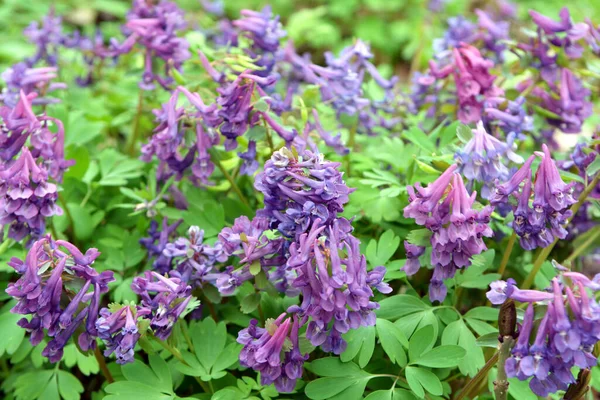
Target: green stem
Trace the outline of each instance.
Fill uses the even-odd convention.
[[[0,245],[0,254],[2,254],[6,252],[14,242],[13,239],[7,238],[7,239],[3,241]]]
[[[195,353],[195,351],[191,339],[187,325],[187,321],[181,321],[180,326],[181,326],[183,335],[188,345],[189,350],[194,353]]]
[[[143,89],[140,89],[138,93],[138,102],[136,112],[133,123],[133,131],[129,145],[128,151],[131,156],[135,156],[136,144],[139,137],[140,125],[140,121],[143,109],[143,99],[144,101]]]
[[[500,278],[498,279],[502,279],[502,277],[505,271],[511,254],[516,240],[517,236],[516,232],[513,231],[512,235],[510,237],[505,251],[502,259],[501,264],[498,270],[498,274],[500,274]]]
[[[160,344],[163,348],[173,355],[178,361],[185,365],[189,367],[190,366],[185,360],[182,356],[178,349],[174,348],[165,341],[159,339],[153,336],[152,336],[156,342]],[[198,377],[194,377],[199,384],[206,393],[214,393],[214,391],[203,381]]]
[[[232,177],[223,166],[220,162],[217,155],[213,152],[211,152],[211,160],[219,169],[230,183],[232,188],[237,195],[244,204],[249,207],[250,206],[248,201],[239,188]]]
[[[469,398],[473,398],[475,396],[470,396],[470,392],[475,388],[479,386],[479,382],[486,377],[490,370],[495,365],[498,360],[499,355],[497,351],[486,363],[482,369],[472,378],[469,380],[462,390],[454,400],[462,400],[465,396],[469,396]]]
[[[100,349],[96,346],[94,353],[94,355],[99,365],[101,371],[106,380],[109,384],[114,382],[114,379],[110,371],[107,366],[104,356],[101,354]]]
[[[497,366],[498,372],[496,381],[494,383],[494,391],[496,400],[506,400],[507,398],[509,383],[507,380],[508,378],[505,369],[505,364],[506,360],[510,357],[511,350],[515,343],[514,339],[510,336],[504,336],[503,341],[500,347],[498,361]]]
[[[570,263],[576,258],[585,250],[599,237],[600,237],[600,229],[597,229],[587,240],[573,251],[572,254],[567,257],[563,262],[563,264],[567,264]]]
[[[522,289],[530,289],[536,275],[539,271],[542,265],[558,241],[560,239],[556,238],[553,242],[541,251],[534,264],[532,269],[526,278],[522,286]],[[578,200],[571,208],[571,215],[566,224],[570,223],[589,195],[599,183],[600,179],[600,174],[597,174],[596,176],[585,189],[580,196]]]

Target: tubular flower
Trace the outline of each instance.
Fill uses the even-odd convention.
[[[144,0],[134,0],[133,8],[127,15],[127,22],[124,26],[123,31],[128,37],[120,44],[113,38],[109,54],[114,57],[130,52],[136,43],[142,46],[145,50],[143,78],[139,85],[143,89],[152,91],[155,87],[155,82],[167,90],[174,80],[170,75],[171,68],[180,69],[183,62],[190,58],[189,43],[184,39],[177,36],[178,31],[182,30],[186,25],[184,18],[184,12],[173,2],[162,0],[155,5]],[[157,58],[164,60],[166,76],[162,76],[155,72],[152,61]]]
[[[534,156],[531,156],[520,170],[516,172],[508,182],[497,186],[490,200],[492,204],[505,203],[510,195],[514,193],[517,198],[517,205],[513,209],[514,218],[513,228],[520,238],[521,246],[527,250],[548,246],[555,238],[564,239],[568,233],[564,226],[571,213],[569,209],[576,201],[572,193],[574,182],[566,184],[562,181],[557,167],[551,156],[547,147],[544,143],[542,160],[533,181],[531,167]],[[533,196],[533,202],[530,207],[530,201]],[[519,191],[520,183],[524,185]]]
[[[343,175],[338,169],[340,164],[323,160],[323,155],[313,153],[307,150],[300,154],[296,154],[284,147],[272,155],[271,159],[266,162],[264,171],[257,175],[255,181],[255,188],[265,195],[265,208],[258,213],[268,218],[272,227],[279,230],[285,237],[297,237],[308,230],[317,218],[323,224],[331,223],[338,213],[342,211],[344,204],[348,202],[348,196],[352,190],[348,188],[343,180]]]
[[[453,277],[458,269],[467,268],[471,265],[471,257],[480,253],[486,249],[483,237],[489,237],[494,234],[489,226],[490,216],[493,208],[488,206],[480,210],[473,209],[476,193],[468,194],[460,174],[453,172],[458,168],[454,165],[446,170],[438,179],[426,188],[422,188],[419,184],[407,187],[409,194],[409,204],[404,210],[404,217],[409,218],[414,218],[417,224],[424,226],[432,232],[430,241],[432,246],[431,263],[434,267],[434,271],[430,286],[429,294],[432,301],[443,301],[448,293],[443,281]],[[409,273],[413,271],[414,266],[411,262],[408,268]]]
[[[66,89],[65,83],[54,83],[50,82],[57,77],[57,67],[30,68],[25,62],[20,62],[4,71],[1,76],[4,81],[6,86],[0,95],[0,100],[7,106],[11,108],[15,107],[21,98],[20,94],[22,90],[26,94],[33,93],[37,93],[38,97],[32,99],[32,105],[47,104],[59,102],[56,98],[39,96],[42,93],[48,93],[58,89]]]
[[[457,115],[459,120],[464,123],[471,123],[480,121],[483,109],[483,102],[480,98],[496,97],[502,95],[503,91],[494,85],[494,81],[496,77],[490,74],[489,70],[493,67],[494,63],[490,60],[483,58],[478,49],[468,44],[462,44],[452,50],[453,56],[451,63],[443,66],[438,65],[435,61],[430,61],[430,69],[433,76],[438,79],[443,79],[452,74],[454,79],[459,108]]]
[[[509,377],[516,377],[521,380],[531,379],[529,384],[532,391],[543,398],[559,390],[565,390],[569,384],[576,381],[570,370],[575,366],[584,369],[588,369],[596,365],[597,361],[592,349],[600,339],[600,322],[599,308],[594,295],[600,288],[597,282],[600,278],[596,276],[593,280],[580,273],[572,272],[563,272],[560,278],[554,278],[549,293],[533,290],[521,290],[516,287],[514,280],[493,282],[488,297],[493,304],[500,304],[509,299],[529,304],[523,320],[516,346],[512,349],[512,356],[506,361],[506,372]],[[534,323],[534,304],[538,307],[547,307],[536,332],[532,336]],[[529,341],[533,336],[533,344]]]
[[[140,312],[134,307],[130,306],[112,306],[109,308],[103,308],[100,312],[100,316],[95,323],[99,338],[103,340],[106,346],[103,356],[107,357],[114,353],[118,364],[126,364],[134,361],[134,348],[141,335],[139,329],[138,319],[144,311]]]
[[[169,241],[175,237],[177,228],[182,224],[183,220],[179,220],[169,226],[167,217],[164,217],[162,224],[162,228],[159,232],[157,221],[152,220],[148,231],[149,237],[143,238],[138,241],[147,249],[149,258],[154,258],[152,267],[160,273],[163,274],[171,270],[172,266],[171,264],[172,258],[163,253]]]
[[[58,49],[62,43],[64,36],[62,30],[62,18],[55,15],[53,10],[42,19],[41,23],[37,21],[32,22],[29,26],[24,29],[23,34],[27,37],[30,42],[36,46],[36,53],[25,61],[28,66],[32,67],[40,61],[44,61],[47,65],[56,66],[58,62]]]
[[[492,128],[497,127],[504,133],[506,138],[513,137],[521,139],[525,138],[524,132],[529,132],[533,131],[533,118],[527,114],[525,107],[525,98],[520,96],[513,101],[500,97],[493,97],[487,98],[484,104],[484,112],[482,119],[486,125]],[[503,111],[501,106],[507,104]]]
[[[280,49],[280,41],[287,35],[283,28],[278,15],[273,15],[270,6],[266,6],[259,12],[245,9],[241,11],[242,18],[232,22],[233,26],[239,29],[242,35],[250,39],[252,43],[251,47],[247,51],[249,56],[254,59],[258,57],[259,61],[255,64],[264,69],[255,72],[257,75],[265,77],[271,75],[276,64],[282,57]]]
[[[133,291],[141,297],[141,311],[146,319],[150,320],[150,327],[153,331],[155,336],[162,340],[166,340],[170,335],[173,327],[192,299],[191,292],[191,287],[178,278],[164,276],[152,271],[146,271],[144,277],[135,277],[131,286]]]
[[[95,249],[90,249],[83,255],[73,244],[60,240],[54,241],[47,236],[33,243],[24,261],[14,258],[8,263],[21,275],[17,281],[8,285],[6,292],[18,301],[10,312],[32,316],[29,320],[25,317],[17,323],[31,333],[30,340],[33,345],[40,344],[46,333],[51,339],[42,353],[53,363],[61,360],[65,346],[77,329],[81,330],[78,340],[79,346],[84,350],[96,348],[95,338],[99,335],[96,329],[100,302],[100,294],[108,292],[108,283],[114,280],[111,271],[98,272],[91,266],[100,253]],[[79,289],[73,292],[64,285],[65,280],[77,282]]]
[[[23,149],[28,139],[30,143],[32,157],[42,162],[44,168],[48,171],[48,175],[54,180],[61,181],[64,171],[75,162],[71,160],[64,160],[64,126],[60,120],[46,116],[36,116],[32,108],[32,103],[37,97],[37,93],[31,93],[27,95],[21,90],[20,98],[15,107],[0,106],[0,162],[9,162]],[[50,124],[56,124],[58,129],[56,133],[51,132],[49,128]]]
[[[239,331],[237,342],[244,346],[239,357],[241,365],[251,368],[261,373],[261,385],[275,384],[276,389],[280,392],[290,392],[294,390],[297,379],[302,376],[304,360],[308,359],[308,354],[302,355],[299,348],[299,339],[298,334],[299,326],[298,319],[295,315],[290,330],[290,318],[285,318],[285,312],[275,320],[271,319],[266,320],[265,328],[259,328],[257,320],[251,320],[249,327]]]
[[[18,159],[0,170],[0,225],[9,227],[9,237],[19,241],[30,235],[33,239],[38,238],[45,232],[45,218],[62,214],[62,209],[55,204],[58,197],[56,185],[47,181],[48,173],[44,167],[37,165],[28,149],[24,147]]]
[[[513,151],[513,141],[514,135],[509,135],[507,143],[502,142],[486,132],[482,122],[477,123],[477,128],[472,130],[474,136],[465,145],[463,149],[455,155],[455,159],[460,168],[461,173],[468,179],[483,182],[482,193],[482,197],[489,198],[493,186],[493,182],[497,179],[504,180],[508,179],[509,171],[503,160],[507,160],[517,163],[523,163],[524,160]]]

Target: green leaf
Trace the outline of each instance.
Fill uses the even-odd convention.
[[[365,396],[365,400],[392,400],[392,396],[393,392],[390,390],[378,390],[373,392],[366,397]]]
[[[371,326],[361,326],[360,328],[352,330],[343,335],[348,344],[346,349],[340,356],[341,361],[347,362],[353,359],[358,355],[358,364],[362,367],[366,366],[371,358],[375,347],[375,327]]]
[[[406,366],[407,360],[406,354],[403,348],[408,348],[408,341],[402,331],[395,325],[391,322],[383,319],[377,319],[376,326],[379,339],[384,350],[392,362],[397,364],[402,367]]]
[[[109,148],[104,150],[99,156],[99,165],[101,174],[101,178],[98,184],[102,186],[121,186],[126,185],[128,180],[139,177],[142,172],[143,162],[136,159],[130,159],[114,150]]]
[[[426,229],[417,229],[409,232],[409,233],[406,239],[409,243],[414,245],[421,246],[429,246],[431,237],[432,234],[430,230]]]
[[[64,400],[80,400],[80,393],[84,393],[84,387],[76,377],[70,373],[66,371],[58,370],[58,389],[60,394]]]
[[[477,346],[484,347],[497,348],[498,346],[498,334],[496,333],[488,333],[490,334],[483,335],[476,339],[476,342]]]
[[[600,171],[600,157],[596,157],[592,163],[586,168],[586,172],[589,177],[593,176]]]
[[[529,386],[528,381],[522,381],[516,378],[508,378],[509,386],[509,390],[508,388],[509,393],[514,399],[525,400],[538,400],[538,396],[535,395],[531,390]]]
[[[437,368],[443,368],[454,367],[466,356],[466,352],[462,347],[453,345],[442,345],[422,354],[419,358],[411,362],[413,363],[428,367]]]
[[[435,144],[433,142],[419,127],[413,127],[408,130],[402,133],[402,137],[409,142],[414,144],[421,148],[425,153],[429,155],[435,152],[436,150]]]
[[[462,319],[450,323],[444,330],[442,334],[442,345],[458,345],[467,352],[458,364],[459,369],[461,373],[472,377],[482,368],[485,363],[485,360],[482,349],[476,345],[475,337],[465,324]],[[496,336],[496,345],[497,343],[497,334]]]
[[[190,334],[192,338],[197,359],[208,372],[215,363],[225,347],[227,336],[226,326],[224,322],[216,324],[212,318],[205,318],[204,320],[192,325],[190,329]]]
[[[0,340],[0,357],[5,354],[12,355],[19,347],[25,335],[25,330],[16,324],[24,316],[11,313],[7,307],[5,307],[5,312],[0,315],[0,331],[2,336],[2,340]]]
[[[404,389],[400,389],[396,388],[395,390],[394,388],[392,400],[413,400],[417,399],[417,398],[414,394],[409,391]]]
[[[261,299],[261,295],[258,293],[251,293],[244,297],[240,304],[240,310],[245,314],[251,313],[252,312],[257,308],[259,304]]]
[[[134,400],[138,399],[149,400],[170,400],[174,398],[175,395],[162,393],[159,389],[153,386],[138,382],[130,381],[119,381],[106,386],[105,391],[108,395],[103,398],[103,400]]]
[[[92,355],[87,355],[80,352],[75,344],[70,344],[65,347],[64,352],[63,360],[66,366],[71,367],[77,365],[78,369],[86,376],[99,373],[99,365],[97,359]]]
[[[473,318],[488,321],[498,321],[499,308],[485,307],[481,307],[476,307],[469,310],[464,316],[466,318]]]
[[[462,143],[466,143],[470,141],[472,139],[473,135],[471,128],[466,125],[462,124],[459,124],[456,128],[456,134],[459,139]]]
[[[437,376],[428,370],[416,367],[408,366],[405,371],[405,375],[407,379],[409,386],[418,397],[422,398],[424,397],[424,393],[423,389],[436,396],[441,396],[443,392],[442,384]]]
[[[403,294],[401,294],[386,298],[380,302],[380,308],[376,312],[378,318],[390,320],[395,320],[409,314],[425,311],[431,307],[429,306],[416,297],[414,296]]]
[[[414,362],[420,358],[422,354],[433,348],[436,340],[436,336],[434,333],[434,329],[432,325],[427,325],[415,332],[411,337],[409,343],[409,356],[411,363]]]
[[[58,399],[58,391],[56,387],[56,381],[54,378],[54,370],[36,370],[38,371],[27,372],[17,377],[14,383],[15,388],[14,393],[17,400],[38,400],[43,396],[47,399]],[[52,380],[53,384],[49,385]]]
[[[374,266],[383,266],[389,261],[399,247],[400,242],[400,238],[394,235],[393,231],[389,229],[382,234],[378,241],[371,239],[366,250],[366,257],[370,264]]]
[[[316,360],[311,363],[310,368],[316,374],[324,377],[309,382],[305,388],[305,393],[307,397],[314,400],[331,399],[358,400],[361,399],[367,382],[374,376],[362,370],[355,364],[351,362],[343,363],[337,358],[331,357]]]

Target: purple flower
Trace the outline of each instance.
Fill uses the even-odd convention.
[[[255,188],[264,194],[265,208],[258,213],[269,218],[270,225],[285,235],[298,237],[302,233],[307,231],[317,218],[324,224],[331,223],[338,213],[343,210],[343,205],[348,202],[348,195],[352,190],[347,187],[339,170],[339,163],[324,161],[322,155],[313,153],[307,150],[299,154],[295,154],[284,148],[272,154],[271,159],[266,162],[264,171],[256,176],[255,183]]]
[[[426,248],[423,246],[419,246],[411,244],[407,241],[404,241],[404,246],[406,253],[407,259],[405,265],[401,269],[406,272],[406,275],[409,276],[416,274],[421,266],[419,258],[425,252]]]
[[[502,160],[507,160],[517,163],[523,163],[524,159],[512,151],[514,134],[508,137],[507,143],[502,142],[486,132],[482,122],[477,123],[477,128],[472,130],[473,134],[472,139],[467,142],[462,150],[455,155],[455,159],[460,168],[461,173],[468,179],[483,182],[482,195],[483,198],[489,198],[495,180],[506,180],[510,172]]]
[[[529,132],[533,131],[533,118],[527,114],[525,106],[525,98],[520,96],[513,101],[500,97],[489,97],[484,104],[484,112],[482,119],[488,127],[497,127],[504,133],[507,138],[514,137],[521,139],[525,138],[523,132]],[[507,104],[504,110],[499,109],[502,104]]]
[[[49,14],[44,17],[41,22],[34,21],[29,26],[24,29],[23,33],[28,39],[32,43],[36,46],[36,54],[26,60],[27,65],[31,67],[41,61],[43,61],[51,66],[56,66],[58,62],[58,50],[64,37],[62,30],[62,18],[55,15],[53,8]]]
[[[572,24],[569,11],[567,7],[563,7],[559,13],[560,21],[556,21],[535,11],[531,10],[529,12],[534,22],[548,37],[549,42],[556,46],[564,48],[568,57],[573,58],[578,58],[582,56],[583,51],[583,47],[576,42],[588,36],[589,32],[589,26],[585,23]],[[558,36],[557,33],[564,33],[564,36]]]
[[[434,53],[438,58],[445,57],[448,51],[452,51],[453,48],[457,47],[462,43],[469,44],[473,42],[477,37],[475,30],[475,25],[462,16],[457,16],[455,17],[451,17],[447,20],[448,28],[442,38],[435,39],[433,42]]]
[[[548,91],[539,87],[533,89],[532,94],[539,98],[541,103],[541,107],[555,114],[557,117],[547,117],[547,120],[550,125],[560,129],[563,133],[579,133],[583,124],[588,117],[592,115],[592,105],[589,100],[590,90],[584,87],[580,79],[575,76],[569,69],[564,68],[560,70],[560,84],[558,87],[553,81],[549,84],[551,91]]]
[[[256,159],[257,152],[256,151],[256,142],[251,140],[248,144],[248,148],[246,152],[238,153],[238,156],[243,160],[243,164],[240,168],[240,174],[245,175],[252,176],[257,169],[258,169],[259,165],[258,161]]]
[[[41,237],[45,230],[45,218],[62,214],[62,209],[55,204],[58,197],[56,185],[48,181],[48,172],[43,166],[37,165],[28,148],[24,147],[18,159],[0,169],[0,225],[9,227],[9,237],[19,241],[29,234],[33,239]]]
[[[21,98],[20,93],[22,90],[26,95],[30,93],[45,94],[58,89],[66,89],[65,83],[51,83],[51,81],[57,77],[57,67],[30,68],[25,62],[20,62],[9,68],[2,73],[2,78],[6,85],[0,96],[0,100],[8,107],[14,108]],[[47,104],[59,102],[56,98],[39,96],[32,99],[32,105]]]
[[[177,229],[184,220],[179,220],[168,226],[168,221],[167,217],[164,217],[162,223],[162,229],[158,231],[158,223],[154,220],[150,222],[150,227],[148,231],[149,237],[140,239],[140,243],[147,249],[149,258],[154,258],[152,265],[154,269],[163,274],[172,269],[172,258],[163,253],[170,240],[174,238]]]
[[[528,250],[548,246],[555,238],[564,239],[568,233],[564,226],[571,213],[569,209],[576,201],[572,193],[573,182],[567,185],[563,182],[557,167],[547,147],[544,143],[542,147],[544,151],[542,161],[536,173],[535,182],[532,182],[532,174],[530,166],[534,156],[530,157],[521,169],[515,173],[509,181],[502,185],[497,186],[496,190],[491,199],[492,204],[505,203],[509,195],[519,191],[519,184],[524,183],[520,192],[514,195],[518,198],[517,206],[512,209],[515,217],[513,227],[520,238],[521,246]],[[533,187],[533,202],[530,207],[530,202]]]
[[[1,146],[0,155],[0,161],[10,162],[24,146],[28,138],[31,146],[31,156],[41,162],[51,178],[60,181],[63,173],[68,167],[74,164],[73,160],[64,160],[64,126],[60,120],[47,116],[37,116],[32,109],[32,103],[37,96],[36,92],[27,95],[21,90],[20,98],[15,107],[0,106],[0,142]],[[53,133],[49,128],[52,123],[57,125],[57,132]]]
[[[143,78],[139,85],[142,89],[153,90],[156,82],[167,90],[173,82],[173,78],[169,75],[172,68],[180,70],[182,63],[190,57],[189,45],[186,40],[177,36],[178,32],[185,27],[184,12],[173,2],[162,0],[155,5],[144,0],[135,0],[132,9],[127,16],[128,22],[123,26],[123,31],[127,36],[123,43],[119,44],[116,39],[112,39],[110,54],[115,57],[130,52],[136,43],[142,46],[145,52]],[[153,65],[153,60],[161,58],[164,62],[165,76],[157,74]]]
[[[589,368],[595,366],[597,362],[592,350],[600,338],[600,310],[594,296],[589,294],[589,290],[596,293],[600,288],[595,277],[593,281],[581,273],[563,272],[561,278],[553,278],[550,293],[533,290],[521,290],[516,287],[514,281],[504,282],[500,281],[492,283],[488,298],[497,305],[508,298],[518,301],[530,303],[525,314],[517,342],[512,351],[512,356],[506,361],[506,369],[508,376],[524,380],[531,378],[530,387],[534,393],[540,396],[546,396],[559,390],[565,390],[567,386],[575,380],[571,372],[572,367]],[[534,325],[534,302],[539,307],[547,307],[534,335],[534,341],[531,346],[529,341]],[[572,284],[567,286],[565,278]]]
[[[475,12],[478,17],[478,25],[482,32],[478,33],[483,41],[486,49],[495,54],[496,60],[502,61],[503,59],[502,53],[507,48],[503,41],[509,39],[509,32],[510,24],[506,21],[495,21],[489,14],[482,10],[477,9]]]
[[[290,330],[290,318],[283,319],[285,316],[285,312],[275,320],[270,319],[266,320],[266,329],[258,327],[256,319],[251,321],[249,327],[239,332],[237,342],[244,345],[239,356],[240,364],[261,373],[261,385],[268,385],[275,383],[276,389],[280,392],[289,392],[293,391],[297,379],[301,377],[303,369],[303,364],[309,355],[302,355],[299,349],[298,332],[299,328],[297,316],[295,317]]]
[[[408,186],[409,198],[409,204],[404,210],[404,216],[408,218],[414,218],[418,225],[423,225],[433,233],[430,240],[432,246],[431,263],[434,267],[434,271],[430,285],[430,299],[440,301],[445,299],[447,291],[443,281],[453,277],[458,269],[470,267],[471,263],[471,257],[480,253],[486,249],[483,237],[489,237],[494,234],[489,226],[490,216],[493,208],[488,206],[478,211],[473,208],[476,192],[469,195],[459,174],[455,173],[456,165],[452,165],[437,180],[424,189],[419,184],[415,185],[417,192],[412,186]],[[416,266],[414,260],[408,265],[408,269],[411,273]],[[409,249],[418,255],[420,249]]]
[[[89,249],[84,256],[73,244],[63,241],[54,241],[48,235],[33,243],[24,262],[14,257],[9,264],[21,275],[17,281],[8,285],[6,293],[18,300],[11,312],[31,316],[29,322],[25,317],[17,323],[31,333],[30,341],[34,345],[39,344],[44,337],[44,329],[51,339],[42,353],[53,363],[59,361],[62,357],[64,347],[75,332],[81,328],[78,343],[83,350],[95,349],[96,343],[95,339],[98,335],[96,324],[99,309],[100,295],[108,291],[108,283],[114,280],[112,272],[108,271],[98,273],[91,266],[99,253],[96,249]],[[64,276],[75,284],[68,287],[80,287],[76,293],[70,291],[63,283]],[[63,303],[63,297],[68,300]]]
[[[150,320],[150,326],[153,331],[155,336],[162,340],[166,340],[170,335],[173,327],[179,317],[185,310],[192,298],[191,294],[191,286],[188,285],[179,278],[163,276],[153,271],[146,271],[144,277],[135,277],[131,286],[133,291],[142,298],[141,303],[145,318]]]
[[[260,58],[256,64],[264,69],[255,72],[257,75],[265,77],[271,75],[276,64],[282,57],[280,50],[280,40],[286,36],[286,32],[283,28],[278,15],[273,15],[270,6],[266,6],[259,12],[245,9],[241,11],[242,18],[232,22],[233,26],[239,29],[242,35],[250,39],[252,45],[247,51],[250,58]]]
[[[126,364],[134,361],[134,348],[141,335],[138,329],[138,318],[143,312],[143,308],[141,313],[136,309],[131,306],[122,306],[115,310],[112,305],[110,309],[104,308],[100,311],[100,316],[96,322],[96,328],[98,332],[98,336],[104,341],[106,348],[103,356],[108,357],[114,353],[118,364]]]

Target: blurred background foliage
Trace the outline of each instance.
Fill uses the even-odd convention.
[[[266,5],[271,5],[275,13],[280,15],[290,37],[301,51],[309,51],[317,62],[321,61],[325,50],[337,51],[357,37],[370,42],[379,62],[393,68],[397,74],[406,77],[411,68],[423,68],[432,55],[432,40],[443,35],[447,18],[458,15],[473,17],[473,10],[486,7],[486,0],[261,0],[224,0],[225,14],[230,18],[238,18],[241,8],[260,9]],[[64,22],[67,29],[91,28],[95,25],[101,26],[105,38],[119,37],[120,22],[130,7],[131,0],[59,0],[55,1],[33,0],[1,0],[0,5],[0,19],[5,22],[0,25],[0,70],[32,53],[34,48],[23,41],[22,30],[32,21],[41,19],[53,6],[59,15],[65,15]],[[560,8],[566,5],[563,0],[520,0],[513,3],[517,5],[519,18],[526,17],[528,9],[534,9],[546,15],[557,15]],[[600,0],[573,0],[568,3],[573,20],[589,18],[597,22],[600,18]],[[187,19],[200,28],[209,28],[217,22],[205,13],[199,0],[175,0],[181,7],[189,11]],[[430,9],[435,7],[441,11],[434,12]]]

